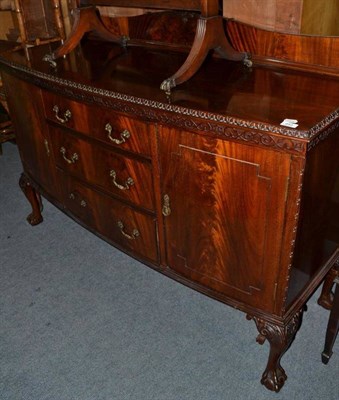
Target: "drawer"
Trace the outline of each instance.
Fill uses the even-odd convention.
[[[131,253],[136,256],[157,263],[158,259],[157,232],[155,217],[139,212],[128,206],[104,194],[98,192],[84,185],[80,182],[64,173],[64,171],[59,170],[59,176],[62,184],[64,201],[65,208],[89,227],[115,244],[120,248]]]
[[[149,138],[151,125],[127,117],[105,108],[101,108],[95,105],[89,106],[81,103],[66,99],[52,93],[44,92],[43,96],[44,100],[45,115],[47,119],[65,127],[72,129],[113,146],[119,148],[143,155],[150,156],[150,142]]]
[[[89,189],[75,180],[67,177],[64,171],[58,169],[58,176],[61,182],[63,202],[64,207],[73,214],[76,218],[80,220],[87,226],[97,231],[99,227],[99,216],[97,208],[97,200],[94,191]]]
[[[51,144],[57,166],[71,174],[119,198],[123,199],[150,210],[154,210],[153,181],[151,164],[147,160],[141,161],[115,152],[104,146],[96,145],[74,136],[68,131],[56,128],[50,127]]]

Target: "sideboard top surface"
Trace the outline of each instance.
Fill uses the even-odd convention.
[[[183,115],[247,127],[253,129],[270,130],[278,134],[307,139],[312,137],[339,119],[339,79],[332,77],[298,71],[259,66],[249,69],[240,63],[211,57],[206,60],[202,69],[191,79],[173,90],[169,99],[159,87],[161,82],[179,68],[186,56],[183,52],[136,47],[129,47],[125,50],[111,43],[88,41],[63,59],[57,60],[57,67],[53,68],[46,62],[42,61],[44,55],[54,50],[51,44],[29,49],[29,61],[22,50],[1,55],[0,64],[7,65],[13,70],[36,83],[49,82],[51,87],[65,86],[69,88],[68,93],[73,89],[99,96],[110,97],[158,110],[163,110]],[[299,121],[296,129],[286,128],[280,125],[285,118]]]

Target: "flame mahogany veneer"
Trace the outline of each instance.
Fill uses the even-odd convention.
[[[14,120],[23,169],[20,185],[32,206],[28,221],[32,226],[41,222],[41,194],[75,220],[113,245],[155,269],[207,295],[244,312],[256,323],[259,333],[257,340],[261,345],[266,339],[270,345],[270,354],[261,382],[270,390],[279,391],[287,377],[279,361],[294,339],[307,301],[339,258],[339,156],[339,78],[306,72],[255,65],[251,70],[238,63],[218,58],[208,58],[201,69],[167,97],[158,84],[186,59],[184,53],[134,46],[124,49],[112,43],[83,41],[82,45],[63,58],[57,59],[55,70],[42,60],[44,55],[55,50],[52,44],[29,49],[29,61],[22,50],[0,56],[0,66],[11,112]],[[285,118],[298,120],[296,128],[280,125]]]

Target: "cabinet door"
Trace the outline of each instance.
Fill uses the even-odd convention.
[[[167,247],[167,254],[169,267],[204,290],[212,290],[216,296],[266,310],[272,310],[274,305],[285,212],[285,199],[287,191],[290,160],[290,156],[281,152],[204,137],[192,133],[162,128],[160,134],[161,161],[163,178],[162,197],[168,195],[169,201],[170,215],[164,218]]]
[[[7,74],[2,73],[3,79],[10,111],[15,128],[16,139],[25,171],[49,194],[53,196],[57,196],[57,187],[55,179],[55,169],[51,160],[52,156],[48,134],[48,128],[44,120],[42,98],[40,90],[36,87]]]

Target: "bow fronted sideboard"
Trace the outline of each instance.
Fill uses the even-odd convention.
[[[41,60],[56,49],[56,44],[43,45],[25,50],[0,55],[0,66],[23,166],[20,184],[33,209],[27,220],[34,226],[42,221],[42,195],[72,218],[114,246],[162,273],[211,297],[242,311],[257,324],[259,343],[269,342],[271,352],[261,382],[270,390],[279,391],[287,378],[280,359],[292,342],[299,327],[306,302],[339,258],[339,155],[339,81],[337,77],[269,65],[254,65],[252,70],[237,62],[209,57],[192,78],[183,83],[168,96],[158,85],[185,62],[185,53],[147,46],[124,47],[104,41],[85,40],[67,55],[56,60],[56,68]]]

